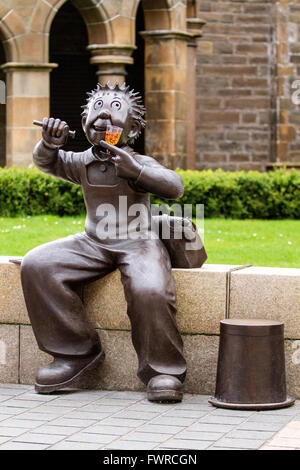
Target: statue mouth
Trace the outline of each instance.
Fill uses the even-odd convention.
[[[106,130],[106,126],[99,126],[93,125],[92,128],[97,132],[105,132]]]

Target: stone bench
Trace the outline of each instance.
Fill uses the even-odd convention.
[[[293,395],[300,398],[300,269],[272,268],[205,264],[201,269],[173,269],[177,292],[177,323],[183,338],[188,368],[185,390],[190,393],[214,394],[219,335],[219,321],[224,318],[267,318],[284,321],[285,325],[286,359],[288,392]],[[115,272],[89,285],[84,288],[83,297],[89,317],[98,331],[106,353],[106,360],[97,370],[88,374],[81,385],[90,388],[98,388],[120,390],[143,390],[144,386],[136,376],[137,360],[131,341],[130,325],[126,312],[126,304],[119,272]],[[0,257],[0,383],[15,383],[32,384],[38,367],[50,361],[50,356],[39,351],[29,321],[20,284],[20,267],[9,262],[9,257]]]

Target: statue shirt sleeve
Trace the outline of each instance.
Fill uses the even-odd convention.
[[[52,149],[44,145],[42,139],[36,146],[33,152],[33,160],[36,166],[43,172],[75,184],[81,184],[82,159],[83,153],[77,153],[70,151],[67,152],[63,150]]]
[[[181,177],[176,172],[165,167],[160,164],[153,158],[142,155],[137,155],[136,153],[135,158],[142,166],[141,171],[134,184],[137,190],[149,192],[163,198],[173,200],[181,198],[184,192],[184,186]]]

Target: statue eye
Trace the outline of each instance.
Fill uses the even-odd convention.
[[[112,100],[111,107],[112,109],[116,110],[120,110],[121,108],[121,103],[119,101],[115,100],[113,102]]]
[[[94,104],[94,106],[93,106],[95,110],[97,110],[101,108],[102,108],[103,104],[103,101],[101,100],[97,100]]]

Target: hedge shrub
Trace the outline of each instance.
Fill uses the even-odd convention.
[[[185,189],[185,194],[178,202],[182,204],[192,204],[203,203],[205,207],[205,217],[228,217],[238,219],[252,218],[261,219],[269,219],[300,218],[300,172],[295,170],[288,172],[283,169],[262,173],[255,171],[226,172],[220,169],[215,171],[209,170],[202,171],[178,170],[184,183]],[[155,201],[160,202],[156,197]]]
[[[35,215],[50,214],[61,215],[74,215],[82,213],[85,211],[81,187],[52,177],[41,172],[35,168],[28,168],[28,169],[12,167],[0,169],[0,216]]]
[[[222,170],[213,171],[209,170],[201,171],[177,170],[183,180],[185,187],[185,194],[178,202],[182,204],[197,204],[201,203],[205,205],[205,217],[257,218],[266,219],[300,218],[300,172],[293,170],[289,172],[282,169],[264,173],[254,172],[226,172]],[[85,209],[80,186],[73,185],[45,174],[34,168],[25,169],[12,167],[0,169],[0,216],[35,215],[47,214],[64,215],[74,215],[84,213]],[[172,204],[176,201],[165,201],[153,196],[151,201],[159,204],[168,202]]]

